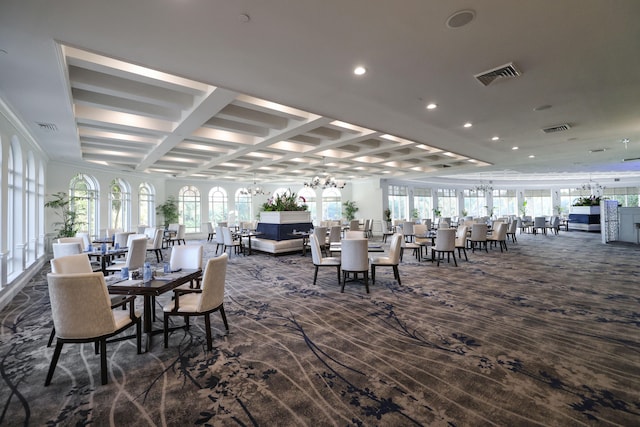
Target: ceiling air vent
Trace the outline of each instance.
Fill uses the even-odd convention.
[[[49,132],[56,132],[58,129],[56,125],[52,123],[42,123],[38,122],[37,124],[40,130],[46,131]]]
[[[545,133],[553,133],[558,132],[565,131],[570,129],[570,125],[565,123],[566,124],[562,124],[544,128],[541,130]]]
[[[489,85],[495,81],[500,79],[511,78],[517,77],[521,75],[520,71],[517,69],[513,63],[509,63],[493,69],[474,75],[477,80],[485,86]]]

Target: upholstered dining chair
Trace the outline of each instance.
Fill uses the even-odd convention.
[[[389,228],[388,223],[387,221],[382,221],[382,241],[386,243],[388,237],[393,235],[394,234],[392,230]]]
[[[314,227],[313,232],[313,233],[316,237],[322,251],[326,254],[327,248],[327,242],[326,244],[327,236],[327,227],[317,226],[319,227]]]
[[[506,235],[508,239],[510,237],[513,243],[517,242],[516,233],[518,227],[518,223],[517,220],[513,220],[509,223],[507,231]]]
[[[450,256],[452,256],[454,261],[455,266],[457,266],[455,251],[456,246],[455,241],[456,233],[456,229],[452,228],[440,228],[437,230],[435,246],[432,249],[432,260],[437,259],[437,266],[439,266],[440,260],[444,258],[444,254],[447,254],[447,262],[450,262]]]
[[[340,242],[341,238],[342,231],[340,225],[332,225],[329,230],[329,244],[334,243],[336,243]]]
[[[222,230],[223,226],[218,226],[216,228],[215,226],[216,233],[215,231],[216,248],[215,253],[217,256],[219,248],[222,248],[224,253],[225,246],[224,248],[224,236]]]
[[[363,273],[366,292],[369,293],[368,276],[369,267],[368,250],[368,239],[343,239],[341,243],[341,266],[343,277],[341,292],[344,292],[345,283],[349,274],[354,273],[354,280],[357,280],[358,273]]]
[[[203,229],[207,231],[207,241],[212,241],[214,237],[214,230],[213,226],[211,222],[207,222],[202,225],[204,225]]]
[[[84,247],[84,238],[80,236],[75,236],[77,237],[61,237],[57,239],[55,243],[77,243],[81,246],[81,251],[83,251],[87,248]]]
[[[414,230],[414,223],[409,221],[405,221],[403,224],[402,228],[402,232],[404,236],[406,242],[413,242],[415,233]]]
[[[88,232],[76,232],[75,237],[83,239],[82,240],[82,251],[86,251],[91,243],[91,240]]]
[[[350,220],[349,225],[349,230],[353,231],[357,231],[360,230],[360,224],[359,220],[355,219],[354,220]]]
[[[401,246],[403,242],[403,236],[400,234],[394,234],[391,240],[389,250],[389,254],[386,256],[380,256],[372,257],[370,261],[372,284],[375,284],[375,271],[376,267],[392,267],[394,276],[398,283],[398,285],[401,285],[401,281],[398,268],[400,261]]]
[[[220,256],[208,260],[203,273],[201,287],[196,289],[185,289],[175,288],[174,293],[174,299],[163,307],[164,315],[164,347],[168,348],[169,328],[169,316],[182,316],[185,320],[185,326],[189,327],[189,316],[204,316],[207,350],[212,351],[212,340],[210,320],[210,313],[219,311],[223,321],[226,332],[230,332],[224,308],[224,293],[228,260],[228,255],[225,253]]]
[[[539,230],[542,234],[546,234],[546,217],[542,216],[538,216],[540,217],[534,217],[533,228],[533,234],[537,234]]]
[[[204,249],[203,244],[191,244],[187,245],[182,245],[171,247],[170,261],[169,262],[171,271],[177,271],[181,269],[195,270],[202,269]],[[197,281],[179,286],[182,288],[192,288],[200,286],[199,280]]]
[[[344,239],[365,239],[366,237],[365,232],[361,230],[355,230],[357,231],[350,230],[346,230],[345,233]]]
[[[455,242],[455,247],[458,252],[458,258],[462,259],[461,258],[461,253],[464,254],[465,260],[468,261],[467,253],[466,252],[467,236],[469,227],[465,225],[459,225],[456,231]]]
[[[487,243],[487,235],[488,227],[486,223],[473,223],[471,230],[471,235],[467,239],[468,244],[472,248],[472,252],[475,252],[476,247],[484,248],[486,252],[488,252]]]
[[[82,254],[82,249],[81,244],[76,242],[69,243],[52,243],[53,257],[56,258],[76,254]]]
[[[185,237],[185,226],[182,224],[178,224],[178,228],[176,232],[175,236],[169,238],[168,243],[172,245],[173,245],[177,242],[178,245],[182,244],[186,244]]]
[[[109,273],[119,272],[122,268],[127,267],[130,271],[141,268],[143,267],[146,257],[147,240],[145,236],[144,238],[140,238],[132,239],[129,244],[126,256],[124,261],[116,261],[112,264],[106,267],[106,271]]]
[[[107,357],[106,346],[107,340],[122,332],[132,326],[136,326],[136,337],[137,353],[141,354],[141,325],[140,314],[135,311],[134,295],[123,299],[122,303],[129,303],[129,310],[113,310],[107,289],[104,276],[101,272],[66,274],[48,273],[47,278],[53,320],[56,336],[56,345],[45,382],[45,386],[50,385],[64,343],[84,343],[91,342],[95,343],[97,352],[99,345],[101,381],[103,385],[108,382],[107,373]]]
[[[146,248],[147,252],[154,252],[158,263],[163,260],[163,256],[162,252],[163,244],[164,230],[160,228],[156,228],[154,231],[154,235],[152,240],[148,240]]]
[[[229,228],[227,227],[222,227],[222,233],[224,241],[224,247],[223,252],[226,252],[227,248],[231,251],[232,248],[238,255],[242,250],[242,243],[240,239],[234,239]]]
[[[550,230],[555,234],[559,234],[560,218],[561,217],[553,215],[550,219],[548,224],[546,224],[545,231],[546,234],[546,230]]]
[[[508,250],[506,243],[506,237],[508,225],[502,222],[497,222],[495,228],[492,232],[487,238],[487,242],[492,246],[497,243],[500,245],[501,253],[503,250]]]
[[[113,244],[116,245],[117,243],[118,247],[126,247],[128,243],[128,237],[133,234],[136,234],[132,232],[116,232],[113,238]]]
[[[420,252],[424,248],[426,252],[428,246],[431,241],[431,238],[426,236],[428,231],[425,224],[420,223],[413,225],[414,233],[414,243],[420,245]],[[422,257],[422,252],[421,255]]]
[[[312,233],[309,237],[309,242],[311,249],[312,259],[315,269],[314,275],[313,284],[316,285],[318,271],[320,267],[334,267],[337,269],[338,281],[339,285],[341,283],[340,276],[341,260],[337,257],[324,257],[320,244],[316,235]]]

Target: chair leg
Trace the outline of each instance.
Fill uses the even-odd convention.
[[[206,335],[207,345],[207,349],[212,352],[212,338],[210,320],[210,314],[208,313],[204,315],[205,325]]]
[[[458,265],[457,264],[456,255],[455,257],[455,253],[453,250],[451,253],[453,257],[454,263],[454,264],[457,268]]]
[[[375,265],[372,264],[371,266],[372,280],[372,284],[375,284]]]
[[[366,291],[367,295],[369,292],[368,274],[368,270],[364,272],[364,279]]]
[[[102,385],[103,385],[107,384],[108,380],[107,375],[107,367],[106,344],[106,338],[100,340],[101,362],[101,379]]]
[[[398,283],[398,285],[401,285],[401,281],[399,273],[399,270],[397,265],[395,265],[391,267],[393,267],[394,275]]]
[[[343,278],[341,289],[341,293],[343,293],[347,277],[347,272],[345,271],[343,271]]]
[[[338,281],[339,285],[341,283],[340,278],[340,266],[337,266],[337,271]]]
[[[223,305],[221,305],[219,310],[222,318],[225,329],[228,334],[229,331],[229,326],[227,320],[226,313],[225,313]]]
[[[47,347],[50,347],[55,336],[55,327],[53,327],[51,332],[50,335],[48,342]]]
[[[313,285],[316,285],[317,276],[319,267],[316,264],[315,269],[314,276]]]
[[[53,374],[55,370],[61,351],[63,345],[62,341],[58,340],[57,342],[47,375],[45,382],[45,386],[49,386],[51,382]]]
[[[164,315],[163,327],[164,331],[164,348],[168,348],[168,318],[169,316],[166,312]]]
[[[137,354],[141,354],[142,343],[141,324],[141,319],[139,316],[136,320],[136,336]]]

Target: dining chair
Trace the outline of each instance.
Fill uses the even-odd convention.
[[[63,257],[69,255],[78,254],[82,254],[82,248],[80,243],[76,242],[72,242],[68,243],[52,243],[53,256],[54,258]]]
[[[340,225],[331,225],[329,231],[329,244],[333,243],[337,243],[340,242],[341,238],[342,231]]]
[[[357,230],[355,231],[351,230],[347,230],[346,232],[345,230],[345,235],[343,240],[350,239],[365,239],[366,237],[365,232],[361,230]]]
[[[462,259],[461,258],[461,253],[463,253],[466,261],[468,261],[467,253],[466,252],[467,236],[469,227],[465,225],[459,225],[456,231],[455,242],[455,247],[458,252],[458,258]]]
[[[163,252],[162,254],[164,231],[160,228],[154,228],[154,235],[152,240],[147,240],[147,246],[146,248],[147,252],[154,252],[158,263],[163,259]]]
[[[558,216],[553,215],[550,219],[548,224],[546,224],[545,228],[545,232],[546,234],[546,230],[551,230],[554,234],[558,234],[559,230],[560,220],[559,216]]]
[[[428,230],[425,224],[420,223],[420,224],[413,224],[414,234],[414,243],[420,245],[420,252],[422,257],[422,249],[424,248],[426,252],[428,246],[431,241],[431,237],[427,237]]]
[[[475,252],[476,247],[484,248],[486,252],[488,252],[487,243],[487,233],[488,227],[486,223],[473,223],[471,230],[471,235],[467,239],[468,246],[472,248],[472,252]]]
[[[456,234],[456,229],[452,228],[439,228],[437,231],[435,245],[432,249],[432,260],[437,259],[437,266],[439,266],[440,260],[444,258],[444,254],[447,254],[447,262],[450,262],[450,256],[452,256],[454,261],[455,266],[457,266],[455,251],[456,246],[455,242]]]
[[[57,243],[77,243],[81,246],[81,251],[83,251],[87,248],[84,247],[84,238],[82,237],[60,237],[54,242]]]
[[[127,247],[128,241],[128,237],[133,234],[137,234],[138,233],[128,232],[118,232],[114,235],[113,244],[115,245],[117,244],[120,248]]]
[[[220,248],[223,248],[223,253],[224,251],[224,238],[222,230],[223,226],[218,226],[214,229],[216,230],[215,234],[216,246],[215,254],[217,255]]]
[[[322,252],[326,254],[327,250],[327,227],[317,226],[319,227],[314,227],[313,231],[313,235],[315,235],[322,251]]]
[[[370,219],[366,219],[364,221],[363,230],[365,233],[365,235],[368,239],[370,236],[369,232],[370,234],[371,221]]]
[[[399,273],[399,268],[401,247],[403,240],[403,236],[400,234],[394,234],[391,240],[388,256],[382,256],[372,257],[370,261],[372,284],[375,284],[375,271],[376,267],[392,267],[394,276],[398,283],[398,285],[401,285],[401,281]]]
[[[170,256],[169,265],[171,271],[177,271],[181,269],[195,270],[202,269],[204,249],[203,244],[191,244],[187,245],[181,245],[172,247]],[[192,288],[200,286],[200,280],[195,281],[190,281],[189,283],[179,286],[185,288],[187,287]]]
[[[387,222],[386,221],[382,221],[382,241],[386,243],[388,237],[393,235],[394,234],[392,230],[390,230]]]
[[[341,284],[340,276],[341,260],[337,257],[324,257],[320,244],[316,235],[312,233],[309,237],[309,243],[311,248],[312,258],[313,263],[315,267],[314,277],[313,284],[316,285],[317,276],[319,267],[336,267],[337,271],[338,279],[338,283]]]
[[[122,304],[129,303],[129,310],[113,310],[107,289],[104,276],[101,272],[66,274],[47,273],[47,280],[53,321],[56,335],[56,345],[45,381],[45,386],[50,385],[64,343],[84,343],[91,342],[95,344],[97,353],[99,346],[101,381],[103,385],[108,383],[107,368],[107,355],[106,346],[108,339],[117,335],[132,326],[136,326],[136,337],[137,353],[141,354],[141,325],[140,314],[135,311],[134,296],[127,297],[122,300]]]
[[[205,223],[205,228],[207,232],[207,241],[211,241],[214,239],[215,231],[211,222],[210,221]]]
[[[406,242],[413,242],[415,233],[414,230],[414,223],[409,221],[405,221],[402,226],[402,232],[404,236]]]
[[[509,223],[507,231],[506,235],[508,239],[510,237],[513,243],[517,242],[516,233],[518,227],[518,223],[517,220],[513,220]]]
[[[506,243],[506,236],[508,225],[502,222],[497,222],[495,228],[492,232],[487,238],[488,244],[489,242],[490,247],[497,243],[500,245],[501,253],[503,250],[508,250]]]
[[[341,243],[341,269],[343,274],[341,292],[344,292],[345,284],[350,273],[354,273],[354,280],[357,280],[358,273],[363,273],[366,292],[369,293],[368,276],[369,267],[368,250],[368,239],[343,239]]]
[[[360,224],[359,220],[355,219],[349,221],[349,230],[352,231],[359,231],[360,229]]]
[[[229,228],[227,227],[222,227],[222,231],[224,242],[224,247],[223,252],[227,253],[226,252],[227,248],[231,251],[232,248],[238,255],[242,250],[242,243],[240,239],[234,239]]]
[[[538,229],[542,234],[546,234],[546,217],[542,216],[537,216],[539,217],[534,217],[533,228],[533,233],[534,235],[538,233]]]
[[[168,304],[163,307],[164,315],[164,347],[168,348],[169,328],[169,316],[182,316],[185,320],[185,326],[189,328],[189,317],[194,316],[204,316],[207,350],[212,351],[212,340],[210,318],[210,313],[219,311],[227,334],[230,332],[224,308],[224,294],[228,256],[225,252],[221,256],[208,259],[202,278],[201,287],[194,289],[184,289],[178,288],[174,289],[174,297]]]
[[[146,257],[147,241],[146,237],[142,238],[135,238],[130,241],[124,261],[116,261],[106,267],[107,274],[118,272],[123,268],[126,267],[131,271],[138,269],[143,267]]]
[[[179,246],[182,242],[182,244],[186,244],[185,237],[185,228],[184,224],[177,224],[178,226],[174,236],[168,238],[168,244],[170,244],[173,246],[176,242]]]
[[[83,239],[82,240],[82,251],[86,251],[89,247],[90,244],[91,246],[91,240],[88,232],[76,232],[75,237]]]

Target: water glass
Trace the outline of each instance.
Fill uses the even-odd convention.
[[[170,272],[170,266],[169,262],[164,262],[163,265],[163,271],[165,274],[169,274]]]
[[[129,268],[127,267],[123,267],[121,270],[121,278],[125,280],[128,279],[129,279]]]
[[[87,247],[87,252],[93,252],[93,248],[92,244],[89,244]]]
[[[119,242],[116,242],[115,244],[115,248],[116,250],[120,249],[120,245]]]

